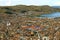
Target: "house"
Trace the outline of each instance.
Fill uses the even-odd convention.
[[[6,25],[9,26],[12,24],[9,22],[8,21]]]

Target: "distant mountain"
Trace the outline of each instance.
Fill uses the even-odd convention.
[[[54,8],[60,8],[60,6],[51,6]]]

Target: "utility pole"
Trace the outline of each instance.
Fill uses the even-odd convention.
[[[9,26],[12,24],[8,21],[6,24],[7,28],[6,31],[7,29],[6,34],[6,36],[7,40],[9,39],[8,35],[10,34],[8,34]]]
[[[38,32],[37,30],[38,40],[40,40],[40,34]]]
[[[33,40],[31,37],[30,40]]]

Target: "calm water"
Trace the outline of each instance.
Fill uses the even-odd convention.
[[[53,18],[60,17],[60,12],[56,12],[49,14],[44,14],[40,16],[43,18]]]

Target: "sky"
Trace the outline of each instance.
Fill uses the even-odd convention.
[[[60,0],[0,0],[0,6],[7,6],[20,5],[39,5],[39,6],[43,5],[56,6],[60,6]]]

